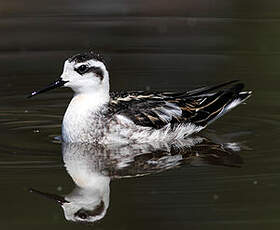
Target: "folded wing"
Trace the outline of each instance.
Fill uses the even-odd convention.
[[[244,101],[251,95],[251,92],[242,92],[244,85],[241,83],[234,84],[231,88],[221,89],[227,85],[232,84],[237,81],[233,81],[214,86],[201,88],[190,91],[180,93],[164,92],[141,92],[111,93],[110,112],[115,115],[121,115],[134,122],[135,124],[148,127],[152,127],[158,129],[170,124],[175,127],[180,124],[191,123],[195,125],[204,127],[215,120],[220,117],[225,113]]]

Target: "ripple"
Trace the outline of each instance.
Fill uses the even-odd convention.
[[[0,162],[0,165],[1,169],[17,169],[21,168],[22,169],[35,169],[54,168],[63,168],[63,164],[61,162],[60,164],[56,161],[9,161],[5,162]]]
[[[11,153],[16,152],[20,154],[57,154],[60,150],[58,144],[62,143],[58,138],[61,132],[61,123],[63,115],[69,99],[69,93],[59,93],[55,92],[32,100],[26,100],[23,95],[1,97],[1,101],[5,101],[4,105],[0,110],[0,126],[4,129],[1,136],[2,140],[0,147],[0,152],[7,152]],[[280,122],[277,114],[270,114],[256,113],[247,106],[242,106],[217,121],[203,132],[215,138],[217,142],[229,142],[233,139],[244,141],[240,136],[248,137],[262,127],[273,127],[270,134],[273,134],[275,127],[279,127]]]

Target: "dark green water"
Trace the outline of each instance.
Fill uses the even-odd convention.
[[[144,229],[280,229],[280,154],[279,150],[280,124],[280,76],[280,3],[272,0],[264,1],[172,1],[162,0],[154,2],[146,1],[35,1],[5,1],[0,2],[0,86],[0,187],[0,211],[1,229]],[[63,62],[68,56],[89,49],[96,49],[104,55],[110,68],[111,90],[141,90],[146,89],[179,91],[203,85],[238,79],[246,84],[246,89],[255,91],[246,105],[242,105],[217,121],[200,134],[211,138],[215,142],[238,142],[243,147],[239,153],[244,162],[241,168],[209,165],[194,167],[187,163],[180,167],[143,177],[112,180],[110,187],[110,205],[106,215],[100,222],[90,225],[69,223],[65,219],[62,209],[54,203],[26,191],[31,187],[50,193],[69,194],[75,186],[64,166],[60,144],[54,143],[54,137],[60,135],[60,126],[63,114],[71,97],[71,91],[66,89],[57,90],[30,100],[24,98],[27,94],[50,83],[61,74]]]

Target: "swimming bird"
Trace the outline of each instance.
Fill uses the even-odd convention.
[[[85,53],[77,54],[68,58],[65,62],[63,72],[59,79],[45,88],[38,91],[34,91],[28,98],[58,87],[70,87],[74,91],[74,95],[64,115],[62,126],[62,138],[65,143],[95,143],[104,144],[119,143],[123,144],[134,143],[141,143],[157,141],[162,141],[171,142],[185,137],[198,132],[233,108],[242,103],[251,96],[251,91],[242,91],[245,84],[237,82],[236,80],[213,86],[204,87],[189,91],[181,92],[150,92],[146,91],[114,92],[109,92],[109,73],[103,58],[99,55],[91,51]]]

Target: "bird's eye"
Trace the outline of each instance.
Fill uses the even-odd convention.
[[[84,213],[82,213],[78,216],[82,219],[86,219],[87,217],[88,216]]]
[[[79,74],[83,74],[87,72],[89,69],[90,68],[86,65],[83,65],[79,66],[79,67],[75,69]]]
[[[77,216],[82,219],[86,219],[88,216],[85,210],[84,209],[80,209],[79,211],[74,214],[74,216]]]

